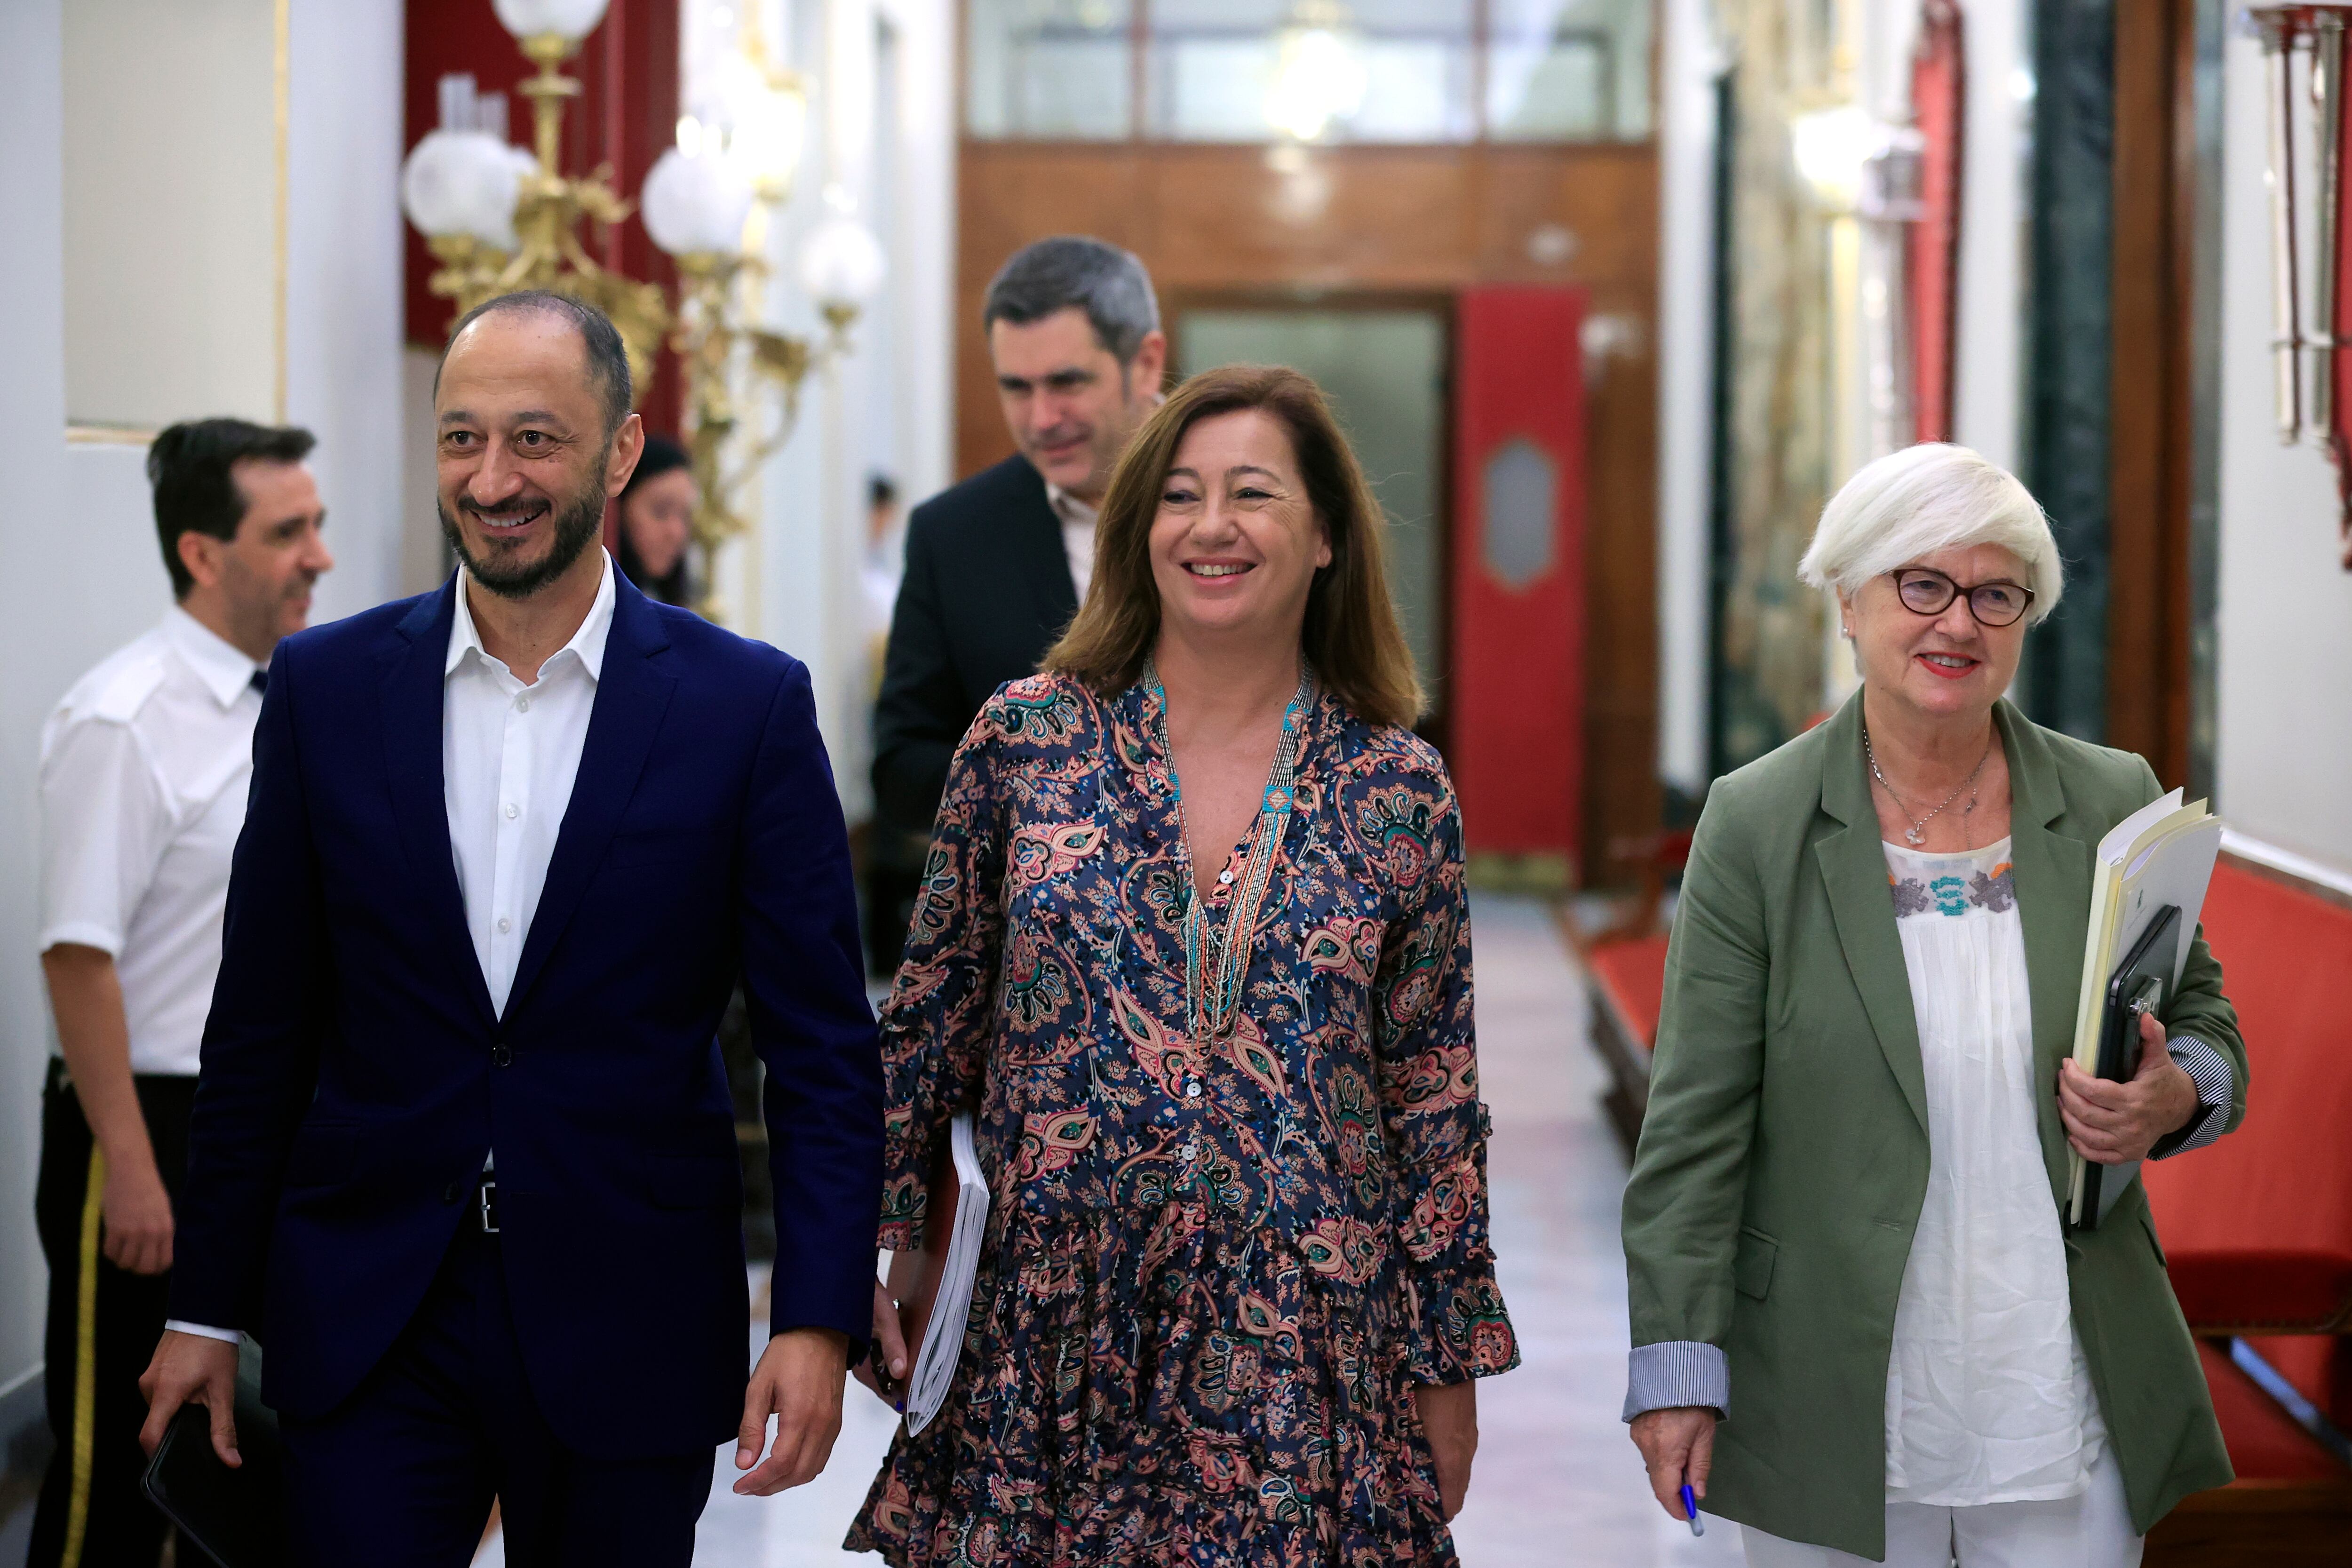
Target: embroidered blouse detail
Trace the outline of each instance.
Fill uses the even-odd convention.
[[[1906,875],[1891,868],[1889,878],[1898,920],[1930,914],[1958,919],[1973,908],[2000,913],[2015,908],[2015,893],[2011,864],[2005,856],[1917,857],[1925,867],[1906,867]]]
[[[1190,885],[1174,780],[1149,684],[1107,700],[1050,674],[1007,685],[984,709],[954,759],[900,975],[882,1015],[888,1104],[883,1247],[911,1246],[924,1216],[924,1184],[954,1111],[973,1106],[992,1200],[971,1321],[949,1408],[918,1438],[898,1437],[846,1545],[905,1564],[1454,1563],[1410,1389],[1501,1372],[1518,1360],[1489,1247],[1459,814],[1442,762],[1411,733],[1362,723],[1325,692],[1304,708],[1289,796],[1255,910],[1245,910],[1251,841],[1234,847],[1201,913],[1248,955],[1229,1032],[1191,1028],[1185,941]]]

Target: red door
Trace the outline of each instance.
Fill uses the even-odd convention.
[[[1459,299],[1457,345],[1449,764],[1462,799],[1468,845],[1472,853],[1556,857],[1572,871],[1581,817],[1583,749],[1585,455],[1580,332],[1587,303],[1580,289],[1500,286],[1470,289]]]

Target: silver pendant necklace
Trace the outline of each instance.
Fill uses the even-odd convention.
[[[1969,775],[1940,803],[1923,816],[1913,817],[1910,805],[1888,781],[1877,763],[1868,730],[1865,724],[1862,729],[1866,760],[1872,776],[1889,795],[1911,826],[1903,834],[1906,842],[1915,847],[1924,844],[1926,825],[1956,801],[1964,790],[1969,795],[1969,804],[1964,815],[1971,815],[1976,805],[1978,781],[1992,748],[1992,737],[1989,735],[1986,748]]]

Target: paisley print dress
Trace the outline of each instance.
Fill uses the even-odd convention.
[[[1105,700],[1068,678],[1045,674],[1002,688],[978,717],[953,762],[904,963],[882,1017],[889,1108],[882,1247],[912,1247],[924,1221],[925,1182],[956,1111],[971,1107],[992,1197],[972,1310],[950,1404],[919,1437],[899,1434],[845,1544],[901,1565],[1282,1565],[1452,1564],[1455,1560],[1410,1389],[1504,1372],[1518,1361],[1489,1245],[1460,819],[1443,763],[1412,733],[1363,723],[1326,694],[1310,712],[1297,769],[1297,799],[1256,926],[1241,1021],[1224,1041],[1187,1039],[1181,918],[1189,877],[1168,759],[1154,738],[1157,698],[1139,686]],[[1239,882],[1246,841],[1225,866]]]

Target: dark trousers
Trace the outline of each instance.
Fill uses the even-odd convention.
[[[30,1568],[155,1568],[167,1525],[140,1489],[146,1461],[136,1439],[147,1409],[136,1384],[152,1359],[167,1314],[169,1274],[141,1276],[119,1268],[102,1257],[100,1210],[103,1175],[93,1158],[94,1138],[59,1062],[53,1060],[44,1094],[42,1152],[36,1194],[37,1225],[49,1270],[45,1354],[47,1414],[57,1446],[38,1500],[27,1560]],[[163,1184],[176,1201],[184,1165],[194,1078],[139,1075],[135,1087]]]
[[[478,1544],[494,1495],[500,1502],[507,1561],[517,1568],[613,1564],[619,1568],[688,1568],[697,1522],[714,1481],[715,1448],[658,1460],[603,1461],[577,1452],[547,1425],[527,1384],[503,1275],[497,1239],[468,1226],[459,1232],[422,1305],[383,1361],[342,1405],[319,1420],[282,1419],[294,1562],[307,1568],[464,1568]],[[612,1365],[578,1369],[582,1377],[627,1376],[630,1346],[611,1346]]]

